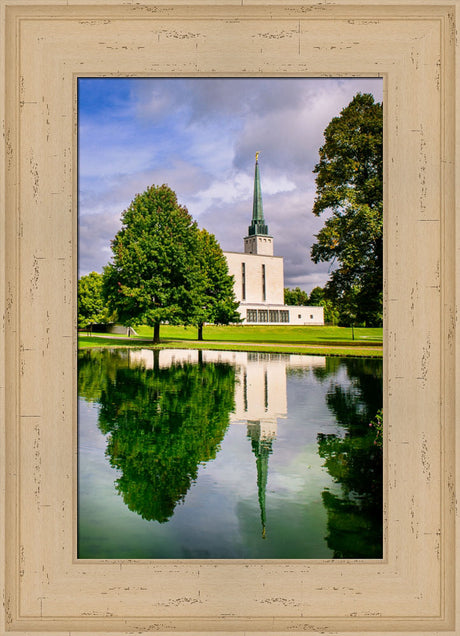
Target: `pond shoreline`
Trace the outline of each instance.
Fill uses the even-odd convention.
[[[354,345],[349,344],[342,346],[338,345],[273,343],[241,343],[206,340],[201,341],[179,340],[181,339],[165,340],[158,345],[153,344],[151,339],[134,338],[106,335],[101,334],[96,336],[78,336],[78,348],[83,349],[100,347],[111,348],[115,347],[158,349],[176,348],[220,350],[225,351],[253,351],[271,353],[290,353],[295,354],[348,357],[383,358],[383,345],[364,346],[361,342]]]

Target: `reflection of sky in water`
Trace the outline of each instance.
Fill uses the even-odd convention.
[[[319,383],[310,369],[300,373],[286,376],[286,386],[288,410],[286,418],[278,418],[277,429],[268,463],[268,476],[266,488],[266,538],[262,539],[261,516],[258,495],[256,460],[247,431],[247,424],[238,423],[230,424],[216,458],[199,467],[198,476],[186,495],[185,501],[177,504],[172,518],[166,523],[147,521],[128,509],[113,486],[120,472],[111,467],[105,455],[106,438],[97,427],[99,404],[79,398],[79,552],[82,556],[106,558],[233,558],[329,558],[332,552],[325,543],[327,516],[322,503],[321,493],[326,487],[334,492],[338,488],[322,465],[323,460],[317,454],[317,432],[341,433],[325,403],[325,396],[330,382]],[[346,386],[349,382],[344,374],[333,379]]]

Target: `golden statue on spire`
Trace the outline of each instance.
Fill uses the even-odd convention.
[[[257,151],[255,155],[256,162],[258,162],[258,157],[260,153],[260,151]]]

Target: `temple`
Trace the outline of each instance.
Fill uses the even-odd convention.
[[[318,306],[284,306],[284,266],[282,257],[274,256],[273,238],[269,233],[267,224],[264,217],[258,155],[257,151],[255,164],[254,187],[252,219],[248,229],[248,233],[244,240],[244,253],[224,252],[228,264],[229,272],[234,278],[234,292],[239,305],[238,310],[244,324],[266,323],[271,324],[324,325],[323,308]]]

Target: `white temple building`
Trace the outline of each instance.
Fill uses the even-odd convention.
[[[244,253],[224,252],[228,264],[229,272],[235,278],[234,290],[236,299],[239,303],[239,312],[244,324],[266,323],[271,324],[311,325],[324,325],[323,306],[284,306],[284,269],[283,258],[274,255],[273,237],[268,234],[268,227],[264,221],[258,157],[256,152],[253,206],[252,222],[248,229],[248,234],[244,239]]]

